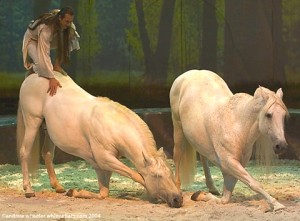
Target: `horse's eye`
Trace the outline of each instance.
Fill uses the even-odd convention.
[[[265,116],[270,119],[272,118],[272,114],[270,113],[266,113],[266,115]]]
[[[153,177],[158,178],[162,178],[162,175],[160,174],[156,174],[154,175],[153,176]]]

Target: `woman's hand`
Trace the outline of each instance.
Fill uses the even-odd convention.
[[[57,79],[53,78],[49,78],[49,87],[47,91],[47,94],[48,92],[50,96],[52,96],[56,94],[58,86],[59,87],[61,88],[62,87],[60,83]]]

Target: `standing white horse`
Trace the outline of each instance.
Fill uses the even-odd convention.
[[[256,89],[254,96],[243,93],[232,94],[225,82],[216,74],[210,71],[202,70],[191,70],[178,77],[174,82],[170,91],[170,100],[174,130],[174,145],[175,178],[177,187],[180,188],[181,182],[188,182],[194,177],[196,161],[196,150],[200,154],[205,173],[207,185],[211,193],[218,193],[210,174],[207,159],[211,161],[221,169],[224,178],[223,195],[221,200],[210,194],[204,195],[197,191],[192,197],[193,200],[208,200],[208,196],[219,202],[228,203],[230,199],[237,180],[242,181],[254,191],[263,195],[266,200],[272,209],[277,210],[285,207],[266,192],[260,185],[244,168],[248,162],[251,156],[254,143],[262,137],[267,137],[272,145],[275,153],[279,153],[287,148],[287,145],[284,134],[284,119],[288,112],[286,107],[282,100],[283,93],[281,88],[275,93],[264,87],[260,87]]]
[[[150,196],[164,200],[171,207],[180,207],[182,203],[182,196],[175,184],[173,173],[167,163],[162,149],[158,151],[152,134],[144,121],[136,114],[124,106],[107,98],[98,98],[91,95],[78,86],[69,76],[64,76],[56,72],[55,76],[62,86],[53,97],[47,94],[48,80],[35,74],[28,76],[24,81],[20,89],[19,105],[17,121],[18,151],[23,174],[23,186],[26,198],[35,196],[29,180],[29,164],[36,161],[39,155],[30,155],[37,151],[33,151],[34,142],[44,119],[47,126],[45,142],[43,148],[42,153],[49,176],[51,185],[57,192],[64,192],[64,189],[58,181],[55,174],[52,161],[55,146],[68,153],[82,158],[90,163],[96,171],[100,190],[99,194],[84,191],[69,191],[69,194],[75,197],[94,198],[106,198],[109,194],[109,183],[112,172],[128,177],[145,186]],[[124,156],[134,163],[138,173],[119,161],[120,156]]]

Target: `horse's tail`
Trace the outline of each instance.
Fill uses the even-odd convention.
[[[188,186],[192,184],[193,183],[196,172],[197,161],[196,156],[196,152],[194,149],[186,139],[183,143],[182,141],[183,148],[182,149],[182,155],[180,163],[180,178],[182,186]]]
[[[271,166],[274,165],[276,158],[277,158],[272,147],[272,144],[268,137],[264,136],[260,136],[256,142],[254,148],[254,154],[256,164],[260,166],[262,165],[266,166],[266,173],[270,173],[271,171]]]
[[[40,139],[39,132],[38,132],[33,143],[32,150],[30,154],[30,158],[28,162],[28,167],[29,173],[33,174],[31,175],[36,175],[36,172],[38,168],[40,160]],[[22,145],[25,134],[25,126],[22,111],[19,103],[17,113],[17,132],[16,130],[17,138],[17,153],[19,162],[21,162],[21,158],[20,160],[21,155],[20,153],[21,149],[21,145]]]

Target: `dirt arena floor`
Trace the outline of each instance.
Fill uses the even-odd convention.
[[[260,221],[264,220],[277,221],[290,220],[300,220],[300,161],[279,160],[276,164],[269,169],[270,173],[266,177],[264,168],[251,163],[247,169],[263,186],[267,191],[281,203],[285,205],[286,209],[275,212],[266,212],[268,206],[264,199],[239,181],[237,184],[231,202],[225,206],[210,202],[195,202],[189,199],[193,192],[199,190],[207,191],[204,180],[202,168],[198,166],[198,171],[193,185],[183,190],[184,204],[182,208],[169,208],[166,203],[152,203],[148,201],[147,195],[143,187],[129,179],[113,174],[111,181],[110,197],[104,200],[90,199],[77,199],[53,192],[50,187],[46,171],[43,165],[39,170],[39,176],[33,182],[33,186],[36,191],[36,197],[28,199],[24,197],[22,190],[22,175],[19,165],[0,165],[0,220],[140,220],[209,220],[234,221],[241,220],[245,221],[256,220]],[[89,190],[94,192],[98,190],[97,182],[95,173],[91,167],[83,161],[78,161],[56,165],[56,171],[59,179],[66,189],[72,188]],[[222,191],[223,178],[218,168],[211,167],[213,177],[219,190]]]

